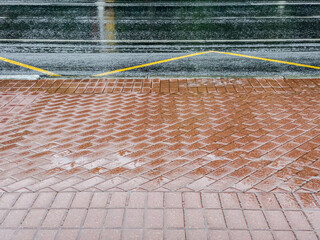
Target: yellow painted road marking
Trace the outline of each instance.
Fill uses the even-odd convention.
[[[35,67],[25,64],[12,60],[1,57],[0,56],[0,60],[16,65],[26,68],[36,71],[41,72],[47,75],[52,76],[62,76],[60,75],[55,73],[42,69]]]
[[[263,58],[252,56],[240,54],[233,53],[227,52],[211,51],[212,53],[216,53],[230,55],[242,57],[247,58],[256,59],[266,61],[281,63],[291,65],[303,67],[316,69],[320,69],[320,67],[316,66],[302,64],[290,62],[277,60],[273,59]]]
[[[162,63],[173,61],[177,60],[194,56],[202,55],[203,54],[207,54],[213,51],[205,51],[207,52],[202,52],[186,55],[178,57],[167,59],[159,61],[149,63],[135,66],[121,69],[116,70],[103,73],[94,75],[92,76],[102,76],[109,75],[115,73],[127,71],[134,69],[141,68],[145,67]]]
[[[102,73],[100,74],[92,75],[95,76],[104,76],[120,72],[129,71],[129,70],[141,68],[149,66],[163,63],[177,60],[190,57],[206,54],[213,53],[214,53],[237,56],[241,57],[254,59],[272,62],[274,62],[291,65],[302,67],[317,69],[320,69],[320,67],[316,66],[302,64],[284,61],[272,59],[256,57],[254,56],[239,54],[229,52],[211,51],[205,51],[207,52],[202,52],[186,55],[181,56],[179,57],[171,58],[163,60],[140,65],[130,67],[111,71]]]

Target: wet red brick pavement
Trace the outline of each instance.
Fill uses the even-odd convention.
[[[0,80],[0,212],[0,239],[320,239],[320,79],[216,79],[47,79],[35,81],[10,80]]]

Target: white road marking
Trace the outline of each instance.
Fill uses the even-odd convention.
[[[246,2],[242,3],[238,2],[234,3],[225,3],[203,2],[194,2],[188,1],[176,3],[172,2],[151,2],[139,3],[125,2],[121,3],[101,2],[91,3],[87,2],[79,3],[73,3],[53,2],[47,1],[49,2],[32,2],[0,2],[0,6],[13,6],[17,5],[22,6],[20,5],[29,6],[71,6],[84,7],[93,6],[91,7],[98,6],[107,6],[116,7],[121,6],[130,7],[135,6],[139,7],[152,6],[165,6],[169,7],[182,6],[192,6],[190,7],[197,6],[249,6],[262,5],[266,6],[301,5],[320,5],[319,1],[305,2],[284,2],[280,1],[276,2]]]
[[[102,42],[111,43],[245,43],[249,42],[251,43],[276,42],[286,42],[290,43],[295,42],[301,43],[306,42],[319,42],[320,38],[316,38],[312,39],[237,39],[231,40],[233,39],[215,40],[200,40],[202,39],[196,40],[87,40],[73,39],[74,40],[67,39],[36,39],[0,39],[0,42],[13,42],[36,43],[54,43],[58,42],[59,43],[63,42],[68,43],[98,43]]]

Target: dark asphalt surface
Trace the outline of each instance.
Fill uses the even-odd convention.
[[[214,50],[237,53],[310,65],[320,66],[320,1],[314,1],[117,1],[78,1],[72,0],[52,1],[15,1],[8,0],[0,2],[0,56],[64,75],[90,75],[202,51]],[[219,54],[212,53],[116,74],[108,76],[180,76],[184,77],[201,76],[320,76],[320,70]],[[37,72],[0,61],[0,75],[27,74],[37,74]]]

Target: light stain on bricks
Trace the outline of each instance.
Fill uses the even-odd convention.
[[[98,174],[103,172],[106,171],[106,168],[102,167],[97,167],[95,168],[90,170],[89,173],[94,174]]]

